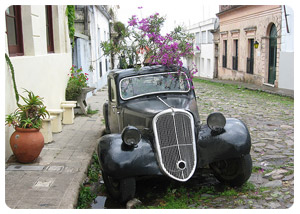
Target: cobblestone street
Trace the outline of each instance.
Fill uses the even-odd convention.
[[[248,127],[251,134],[252,142],[251,154],[253,163],[253,172],[249,180],[255,186],[257,191],[252,194],[239,195],[238,197],[230,197],[230,200],[226,200],[226,203],[221,203],[223,208],[287,208],[293,206],[294,196],[294,103],[292,99],[255,91],[248,90],[234,86],[211,83],[207,81],[194,81],[195,89],[201,121],[205,124],[208,114],[216,111],[221,112],[227,117],[232,117],[237,118],[245,122]],[[220,202],[225,200],[219,197],[211,200],[210,207],[212,208],[220,206]]]

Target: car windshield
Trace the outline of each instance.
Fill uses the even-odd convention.
[[[162,73],[145,75],[129,77],[125,78],[120,81],[120,94],[122,99],[125,100],[145,95],[163,93],[179,93],[188,92],[190,88],[187,78],[186,74],[182,73],[180,75],[176,72],[172,73]]]

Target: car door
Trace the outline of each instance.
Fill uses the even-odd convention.
[[[109,126],[111,133],[120,133],[120,127],[119,114],[117,98],[116,84],[113,78],[109,78],[108,81],[109,89],[109,93],[108,112],[108,116]]]

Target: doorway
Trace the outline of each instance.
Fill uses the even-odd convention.
[[[269,59],[268,76],[268,83],[274,85],[274,83],[276,79],[276,71],[277,53],[277,30],[275,25],[273,24],[271,27],[270,33],[269,44]]]

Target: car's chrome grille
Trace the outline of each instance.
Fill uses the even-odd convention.
[[[175,179],[181,181],[186,181],[191,177],[195,170],[196,164],[196,152],[194,132],[194,124],[192,115],[188,112],[178,109],[168,109],[156,115],[153,121],[153,126],[154,130],[159,163],[162,169],[166,174]]]

